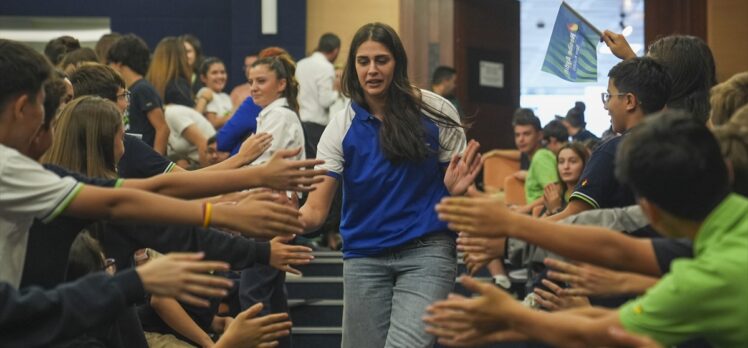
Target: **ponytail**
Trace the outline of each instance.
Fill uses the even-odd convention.
[[[282,79],[286,81],[286,87],[283,93],[283,95],[287,100],[289,106],[298,116],[299,108],[298,98],[299,84],[295,77],[295,64],[289,56],[282,54],[277,56],[262,58],[256,61],[252,66],[266,65],[271,71],[275,72],[278,79]]]

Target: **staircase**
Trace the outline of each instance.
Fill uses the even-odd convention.
[[[310,265],[297,268],[304,273],[303,277],[287,276],[286,283],[288,293],[290,312],[293,323],[293,343],[295,347],[335,348],[340,347],[342,331],[343,287],[343,261],[341,252],[319,251],[314,253],[315,258]],[[513,348],[526,347],[526,344],[517,343],[487,346],[493,348]],[[485,269],[477,275],[478,279],[488,281],[491,277]],[[456,282],[455,292],[465,295],[471,294]],[[464,274],[466,269],[460,260],[457,274]]]

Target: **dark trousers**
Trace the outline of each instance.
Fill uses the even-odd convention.
[[[317,152],[317,147],[320,140],[322,134],[325,130],[326,126],[311,122],[302,122],[302,126],[304,131],[305,141],[305,149],[307,158],[316,158]]]
[[[257,303],[263,303],[263,309],[259,315],[262,316],[273,313],[289,313],[287,299],[287,293],[285,285],[285,272],[280,271],[270,266],[264,265],[256,264],[252,267],[246,269],[241,272],[241,278],[239,288],[239,299],[242,311]],[[279,340],[279,347],[289,348],[292,346],[291,341],[291,337],[287,336]]]

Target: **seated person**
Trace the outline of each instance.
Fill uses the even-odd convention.
[[[748,334],[743,325],[748,319],[748,303],[742,300],[743,289],[748,285],[746,250],[748,246],[748,199],[730,193],[728,171],[717,142],[709,130],[689,115],[671,111],[665,111],[636,128],[623,140],[617,161],[616,175],[637,192],[639,206],[657,231],[670,237],[686,237],[694,242],[694,258],[676,260],[670,268],[670,272],[643,296],[616,310],[593,308],[588,310],[560,312],[551,314],[529,311],[501,292],[470,280],[464,281],[467,286],[482,293],[481,297],[469,300],[456,298],[436,305],[432,312],[443,314],[442,308],[468,310],[455,316],[451,314],[430,317],[427,321],[445,328],[458,317],[462,327],[477,329],[460,339],[475,339],[496,340],[529,338],[562,345],[614,345],[608,334],[610,327],[619,327],[650,336],[663,345],[673,345],[695,337],[702,337],[715,346],[735,347],[748,345]],[[567,227],[529,219],[515,214],[503,213],[501,204],[493,204],[494,209],[482,218],[485,227],[494,226],[493,230],[454,220],[449,200],[437,209],[453,229],[465,230],[473,234],[497,235],[496,229],[505,230],[521,229],[531,233],[547,228],[554,228],[558,234],[566,234]],[[449,330],[429,329],[436,335],[453,338],[462,335]],[[720,313],[721,319],[717,320],[707,313]],[[484,217],[503,222],[496,226]],[[486,311],[476,316],[475,308]],[[467,307],[473,302],[480,302],[479,306]],[[578,226],[569,230],[583,230]]]
[[[175,104],[170,104],[165,107],[165,115],[170,131],[167,153],[168,157],[183,168],[192,169],[207,166],[207,140],[215,135],[216,131],[212,124],[202,115],[194,109],[186,106]]]

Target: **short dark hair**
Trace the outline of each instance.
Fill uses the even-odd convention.
[[[568,110],[567,115],[566,113],[565,119],[572,127],[577,128],[584,128],[586,125],[585,118],[585,114],[586,106],[584,102],[576,101],[574,107]]]
[[[70,80],[73,86],[75,98],[87,95],[95,95],[109,100],[116,103],[117,101],[117,94],[120,88],[126,88],[125,82],[117,71],[106,65],[95,63],[89,63],[81,66],[70,76]]]
[[[109,50],[107,57],[107,63],[120,63],[128,67],[138,74],[144,76],[147,72],[150,61],[150,52],[147,44],[143,39],[133,34],[128,34],[123,36],[118,40],[113,43]]]
[[[215,135],[211,136],[207,141],[207,145],[210,145],[217,142],[217,136]]]
[[[48,42],[45,47],[44,52],[45,55],[53,65],[58,65],[66,54],[75,50],[81,48],[79,40],[73,37],[69,36],[62,36],[53,39]]]
[[[35,98],[37,94],[50,76],[52,71],[52,67],[47,59],[42,55],[26,45],[12,40],[0,39],[0,74],[3,80],[0,84],[0,108],[4,108],[9,99],[14,95],[25,93],[31,98]]]
[[[629,185],[637,195],[645,198],[667,212],[680,218],[697,221],[703,220],[729,193],[728,176],[726,166],[716,139],[706,126],[687,113],[679,110],[667,110],[649,117],[624,137],[618,149],[615,172],[616,176],[621,183]]]
[[[64,80],[65,78],[64,74],[58,70],[54,69],[52,75],[44,85],[45,95],[44,106],[45,108],[44,121],[41,127],[48,130],[57,113],[59,107],[61,103],[62,97],[66,95],[67,91],[67,86]]]
[[[437,85],[448,79],[452,78],[452,76],[456,75],[456,71],[454,68],[446,66],[438,66],[434,71],[432,75],[431,86]]]
[[[631,93],[635,95],[640,104],[644,114],[648,114],[662,110],[666,103],[670,97],[672,85],[671,79],[664,67],[651,58],[645,57],[639,57],[625,60],[617,64],[609,71],[608,75],[617,89],[622,93]]]
[[[550,140],[551,137],[556,139],[558,141],[564,142],[568,142],[569,138],[569,134],[567,128],[563,124],[563,123],[557,120],[552,120],[544,127],[542,131],[544,140]]]
[[[526,108],[520,108],[515,111],[512,122],[513,127],[520,125],[524,126],[529,125],[533,126],[538,132],[542,130],[540,121],[538,117],[534,113],[532,109]]]
[[[325,33],[320,37],[317,50],[323,53],[329,53],[335,50],[340,48],[341,42],[340,38],[336,34],[332,33]]]

